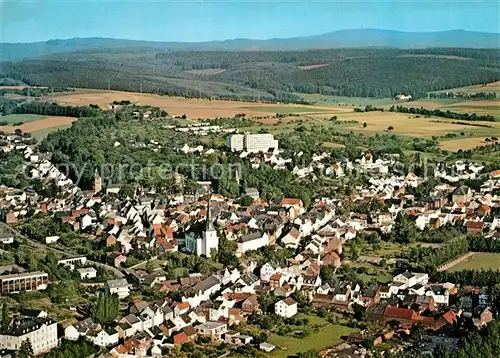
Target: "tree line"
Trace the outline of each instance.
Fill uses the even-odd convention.
[[[0,112],[2,112],[6,115],[13,114],[32,114],[56,116],[78,117],[87,117],[94,116],[101,111],[93,106],[79,106],[75,107],[71,106],[62,106],[56,103],[41,102],[37,101],[18,103],[14,101],[6,101],[0,105]]]
[[[446,118],[463,120],[474,121],[495,121],[495,118],[491,115],[477,115],[474,113],[462,113],[452,112],[448,110],[447,111],[443,111],[439,109],[430,109],[410,107],[400,106],[392,106],[389,110],[390,112],[394,112],[414,114],[428,116],[434,116]]]

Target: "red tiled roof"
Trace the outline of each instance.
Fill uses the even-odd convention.
[[[188,337],[186,333],[182,332],[173,336],[173,340],[174,344],[182,344],[188,341]]]
[[[295,301],[290,297],[286,298],[282,301],[289,306],[290,306],[296,303],[296,301]]]
[[[387,306],[384,313],[384,316],[394,318],[411,319],[414,313],[415,313],[413,310],[389,306]]]
[[[450,325],[456,321],[456,318],[455,314],[451,311],[449,311],[442,316]]]

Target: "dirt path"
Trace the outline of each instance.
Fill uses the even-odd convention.
[[[438,269],[439,272],[444,271],[445,271],[456,265],[465,260],[469,258],[475,254],[475,252],[468,252],[468,253],[463,255],[459,257],[440,266]]]

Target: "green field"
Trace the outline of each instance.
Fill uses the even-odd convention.
[[[11,126],[21,122],[24,123],[35,121],[47,118],[47,116],[31,114],[9,114],[11,115],[1,116],[0,118],[0,122],[5,122],[0,125],[9,125]]]
[[[288,107],[278,106],[250,106],[241,108],[244,109],[269,113],[267,112],[283,114],[307,113],[336,113],[335,108],[329,109],[324,109],[311,107],[299,106],[292,106]]]
[[[305,100],[309,102],[315,102],[315,105],[329,105],[352,106],[363,106],[370,105],[374,106],[381,105],[387,105],[400,103],[396,100],[391,98],[367,98],[353,97],[335,96],[316,94],[302,94],[296,93],[300,96]]]
[[[66,125],[57,126],[55,127],[51,127],[43,129],[36,131],[30,132],[32,137],[39,139],[43,139],[44,138],[49,134],[58,130],[61,130],[69,128],[73,125],[69,124],[66,124]]]
[[[467,269],[471,270],[487,269],[500,270],[500,253],[476,253],[476,254],[454,266],[449,269],[448,271],[452,272],[456,271],[467,270]]]
[[[341,342],[341,336],[349,334],[356,331],[356,329],[340,325],[333,324],[320,317],[311,315],[306,317],[309,319],[309,325],[319,325],[320,327],[317,332],[312,332],[307,336],[303,338],[295,338],[287,336],[282,336],[275,334],[271,334],[268,341],[276,346],[276,350],[266,355],[269,357],[280,357],[284,358],[312,349],[319,351],[336,345]]]

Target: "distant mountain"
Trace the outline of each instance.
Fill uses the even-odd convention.
[[[310,49],[384,47],[401,48],[455,47],[466,48],[500,48],[500,34],[459,30],[454,30],[438,32],[405,32],[388,30],[366,29],[359,29],[355,30],[342,30],[319,35],[282,39],[278,38],[265,40],[241,39],[235,39],[194,43],[184,42],[163,42],[143,41],[103,38],[78,38],[63,40],[50,40],[45,42],[27,43],[0,43],[1,61],[17,61],[26,58],[34,58],[47,55],[70,52],[91,51],[144,50],[157,50],[161,51],[178,50],[214,50],[239,51],[262,50],[301,50]]]

